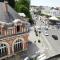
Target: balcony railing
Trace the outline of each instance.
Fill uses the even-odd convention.
[[[7,37],[10,37],[16,35],[24,34],[29,32],[31,30],[26,31],[28,32],[18,32],[18,33],[5,36],[4,35],[0,35],[0,39]]]

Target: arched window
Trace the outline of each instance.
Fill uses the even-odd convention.
[[[17,26],[17,32],[21,31],[20,30],[20,26]]]
[[[6,45],[4,44],[0,44],[0,57],[2,57],[8,54],[8,50]]]
[[[17,52],[23,49],[23,44],[21,40],[19,39],[15,42],[14,47],[14,52]]]

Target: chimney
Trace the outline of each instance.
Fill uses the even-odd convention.
[[[7,0],[4,0],[4,9],[6,14],[8,14],[8,4]]]

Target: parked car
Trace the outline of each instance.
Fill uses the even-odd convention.
[[[38,56],[36,60],[46,60],[46,56],[47,55],[43,54],[39,56]]]
[[[27,57],[23,60],[36,60],[36,56],[34,55],[35,56]]]
[[[45,36],[46,36],[50,35],[46,32],[48,31],[45,31]]]
[[[30,60],[29,57],[27,57],[23,60]]]
[[[58,36],[56,35],[52,35],[52,37],[56,40],[58,40]]]

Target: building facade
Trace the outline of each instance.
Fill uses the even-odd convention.
[[[9,57],[19,52],[26,50],[28,47],[28,35],[29,37],[28,33],[29,32],[28,25],[30,24],[24,21],[21,21],[25,19],[23,18],[21,18],[12,8],[8,5],[7,1],[4,1],[4,3],[0,2],[0,60],[2,59],[6,59],[4,58]]]

